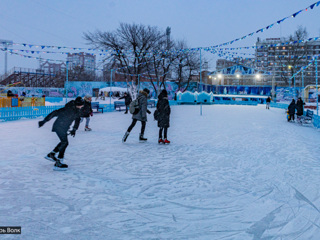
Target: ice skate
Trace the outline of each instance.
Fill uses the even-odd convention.
[[[53,162],[56,162],[57,158],[55,157],[55,153],[54,152],[50,152],[47,156],[43,157],[46,159]]]
[[[166,139],[164,139],[163,143],[166,144],[170,144],[170,141]]]
[[[64,159],[60,159],[58,158],[54,166],[53,170],[58,171],[66,171],[68,169],[68,165],[66,164],[61,163],[61,161],[59,161]]]
[[[143,134],[140,134],[139,139],[140,142],[146,142],[147,140],[147,138],[144,138]]]
[[[122,139],[122,142],[126,142],[127,139],[130,133],[131,132],[126,132]]]
[[[158,143],[160,144],[164,143],[163,139],[161,138],[159,138]]]
[[[85,127],[85,131],[92,131],[92,129],[87,126]]]

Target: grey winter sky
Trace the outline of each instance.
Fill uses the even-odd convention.
[[[117,0],[0,0],[0,39],[12,40],[17,43],[26,43],[42,45],[51,45],[73,47],[88,47],[83,38],[83,32],[99,30],[108,31],[116,30],[120,22],[129,23],[141,23],[145,25],[157,26],[165,32],[166,26],[171,26],[171,36],[175,39],[184,39],[190,47],[206,47],[226,42],[243,36],[266,26],[309,6],[318,0]],[[304,11],[295,18],[291,18],[267,31],[254,35],[231,46],[253,46],[258,38],[285,37],[293,33],[299,25],[306,27],[310,37],[320,36],[320,5],[309,11]],[[8,55],[8,71],[13,67],[37,68],[40,63],[36,60],[23,58],[19,56]],[[216,57],[210,54],[206,54],[206,58],[210,60],[209,68],[214,70]],[[0,51],[0,73],[4,73],[4,53]],[[65,55],[54,56],[42,53],[41,57],[45,58],[66,59]]]

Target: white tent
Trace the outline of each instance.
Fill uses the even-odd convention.
[[[116,87],[111,87],[111,92],[122,92],[120,93],[128,92],[128,88]],[[99,89],[99,92],[110,92],[110,87],[107,87]]]

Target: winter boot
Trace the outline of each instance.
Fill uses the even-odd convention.
[[[85,131],[91,131],[92,129],[87,126],[85,127]]]
[[[54,166],[53,170],[58,171],[66,171],[68,169],[68,165],[66,164],[64,164],[59,161],[62,160],[58,158]]]
[[[130,133],[130,132],[127,131],[123,137],[122,140],[122,142],[126,142],[127,139]]]
[[[164,139],[163,143],[166,144],[170,144],[170,141],[166,139]]]
[[[140,134],[139,139],[140,142],[146,142],[147,140],[147,138],[144,138],[143,134]]]
[[[158,142],[159,144],[164,143],[163,139],[161,138],[159,138]]]
[[[45,159],[50,160],[48,161],[56,162],[57,158],[55,156],[55,152],[50,152],[46,157],[45,155]]]

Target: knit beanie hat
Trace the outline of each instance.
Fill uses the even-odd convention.
[[[76,98],[75,101],[75,105],[78,106],[83,106],[84,105],[84,101],[80,96]]]

